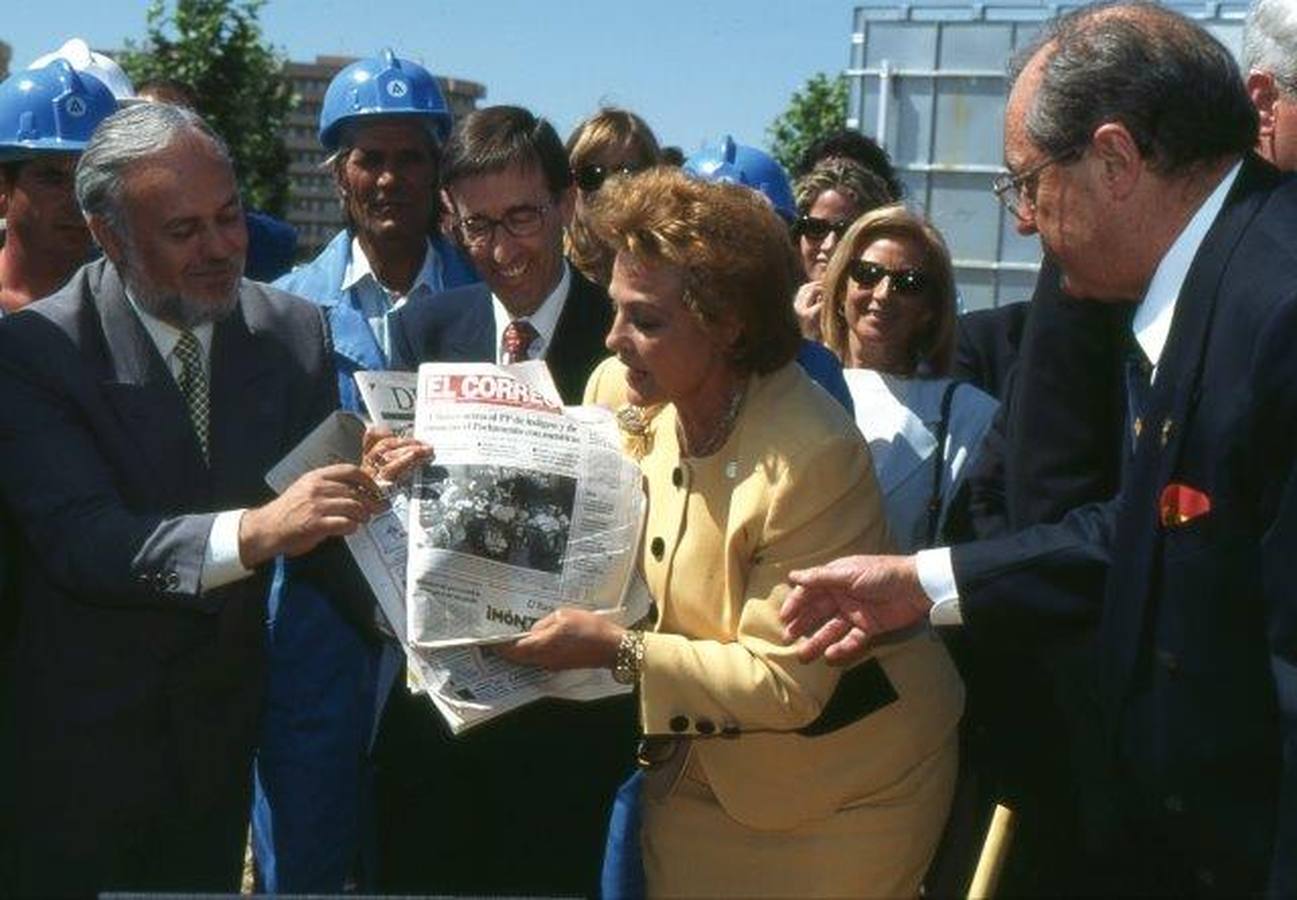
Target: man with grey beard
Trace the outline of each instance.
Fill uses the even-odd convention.
[[[103,890],[236,891],[249,808],[251,761],[261,693],[267,565],[278,555],[300,556],[355,528],[377,508],[375,485],[355,465],[334,465],[306,474],[276,499],[263,482],[265,473],[337,404],[331,350],[320,314],[312,305],[241,278],[247,241],[233,169],[222,141],[192,111],[146,103],[111,115],[94,134],[75,171],[77,200],[106,258],[82,268],[63,289],[0,324],[0,495],[21,546],[13,590],[21,607],[15,678],[18,743],[12,790],[18,813],[17,895],[80,896]]]

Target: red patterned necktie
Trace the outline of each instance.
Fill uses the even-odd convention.
[[[529,360],[528,349],[539,334],[530,322],[523,320],[510,321],[503,333],[502,343],[504,352],[504,362],[509,365]]]

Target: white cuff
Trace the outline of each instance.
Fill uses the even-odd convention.
[[[963,625],[962,612],[952,566],[949,548],[934,548],[918,551],[915,555],[916,574],[921,586],[933,605],[930,611],[930,623],[935,626]]]
[[[243,566],[239,552],[239,528],[245,509],[223,511],[215,517],[207,542],[199,587],[202,593],[247,577],[253,572]]]

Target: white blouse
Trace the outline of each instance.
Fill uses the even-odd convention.
[[[870,447],[874,471],[883,495],[885,516],[899,552],[908,554],[928,546],[928,508],[933,489],[933,471],[942,399],[951,378],[906,378],[864,369],[848,369],[843,371],[853,400],[857,425]],[[959,385],[952,396],[941,481],[941,506],[939,525],[945,523],[950,500],[954,497],[971,462],[975,459],[998,406],[997,400],[968,383]]]

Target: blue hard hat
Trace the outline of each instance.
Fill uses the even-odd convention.
[[[66,60],[56,59],[44,67],[17,72],[0,84],[0,160],[12,160],[47,152],[80,152],[84,149],[98,124],[117,110],[117,102],[110,89],[92,75],[77,72]]]
[[[791,223],[796,217],[796,205],[790,181],[782,166],[770,155],[757,148],[736,143],[731,136],[725,135],[717,146],[705,147],[685,160],[682,167],[685,172],[702,180],[740,184],[756,190],[764,195],[782,218]]]
[[[336,150],[340,142],[341,130],[347,123],[369,116],[417,116],[424,119],[431,133],[441,142],[448,137],[453,124],[451,111],[434,76],[417,63],[399,57],[388,47],[378,57],[362,59],[343,68],[329,84],[322,103],[319,136],[322,145],[329,150]]]

